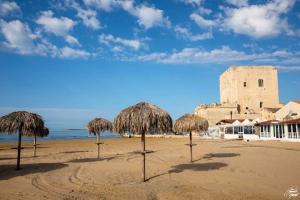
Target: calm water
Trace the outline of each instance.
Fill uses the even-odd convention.
[[[48,137],[39,138],[38,136],[37,140],[43,141],[48,140],[59,140],[88,139],[93,139],[96,137],[94,136],[89,134],[87,130],[50,130]],[[7,142],[17,141],[18,134],[9,135],[7,134],[0,134],[0,143]],[[109,132],[104,132],[102,133],[101,134],[101,138],[105,139],[106,138],[117,138],[121,137],[117,134]],[[33,137],[27,137],[23,136],[22,139],[22,141],[32,141],[33,139]]]

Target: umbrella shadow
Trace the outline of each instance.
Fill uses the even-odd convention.
[[[0,180],[6,180],[19,176],[30,175],[28,174],[42,173],[46,172],[63,168],[68,166],[67,164],[61,163],[36,163],[34,164],[21,164],[21,170],[15,170],[16,168],[16,166],[11,164],[7,165],[1,165],[0,168]]]
[[[170,174],[170,171],[162,173],[161,173],[150,177],[145,180],[147,182],[155,178],[168,174]]]
[[[33,145],[31,146],[27,146],[21,147],[21,151],[23,149],[33,149]],[[49,148],[50,147],[41,146],[37,145],[37,149]],[[17,147],[9,147],[11,148],[7,148],[13,150],[17,150]]]
[[[2,157],[1,159],[0,157],[0,161],[3,160],[15,160],[18,158],[16,157]],[[22,159],[29,158],[37,158],[41,156],[34,156],[36,157],[32,156],[28,156],[30,157],[23,156]]]
[[[221,168],[229,166],[225,163],[219,162],[212,162],[210,163],[197,163],[181,164],[173,166],[171,167],[174,169],[169,170],[169,173],[180,173],[186,170],[195,171],[204,171],[217,170]]]
[[[208,153],[210,154],[206,154],[202,157],[205,158],[215,158],[213,157],[217,158],[221,158],[232,157],[240,156],[240,154],[238,153]]]
[[[192,161],[193,163],[204,159],[211,160],[213,158],[224,158],[233,157],[240,156],[240,154],[236,153],[208,153],[210,154],[206,154],[202,157],[198,159]]]
[[[100,157],[99,159],[97,158],[88,158],[74,159],[67,162],[76,163],[80,163],[93,162],[106,161],[110,161],[114,159],[117,159],[122,156],[120,156],[116,155],[118,156],[114,156]]]
[[[76,153],[81,153],[90,152],[88,151],[66,151],[62,152],[58,152],[61,153],[69,154]]]

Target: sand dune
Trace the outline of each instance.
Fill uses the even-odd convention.
[[[141,155],[136,151],[140,149],[140,138],[117,139],[105,140],[101,148],[101,159],[97,160],[96,146],[92,140],[51,141],[39,143],[36,158],[32,157],[31,143],[25,143],[22,152],[21,171],[14,171],[16,151],[11,144],[0,144],[0,199],[150,199],[238,199],[284,199],[284,193],[290,186],[300,186],[300,144],[296,143],[270,142],[252,142],[216,140],[214,141],[195,139],[194,162],[189,164],[189,150],[186,144],[187,138],[177,139],[147,138],[147,149],[154,151],[147,155],[147,167],[146,171],[148,182],[141,183]]]

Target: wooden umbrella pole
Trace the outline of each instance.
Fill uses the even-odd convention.
[[[97,139],[98,153],[98,159],[100,159],[100,136],[101,135],[97,134]]]
[[[36,141],[36,133],[34,136],[34,157],[36,157],[36,144],[37,146]]]
[[[189,135],[190,139],[190,162],[193,162],[192,153],[192,148],[193,144],[192,143],[192,135],[191,131]]]
[[[18,153],[17,158],[17,168],[15,169],[19,170],[20,168],[20,163],[21,149],[21,144],[22,132],[20,128],[19,130],[18,145],[18,150],[17,148]]]
[[[143,163],[142,173],[143,175],[143,182],[147,181],[146,180],[146,174],[145,176],[146,172],[146,158],[145,143],[145,133],[143,133],[141,138],[142,146]]]

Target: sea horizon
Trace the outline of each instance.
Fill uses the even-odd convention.
[[[97,137],[89,133],[87,129],[55,129],[51,130],[50,128],[49,132],[49,135],[46,137],[37,137],[37,140],[40,141],[62,140],[68,140],[87,139],[94,139]],[[1,134],[0,137],[0,143],[5,143],[16,142],[18,137],[18,134]],[[101,133],[101,139],[105,139],[120,138],[118,134],[106,131]],[[22,135],[22,140],[25,141],[33,141],[33,137],[23,136]]]

